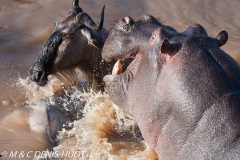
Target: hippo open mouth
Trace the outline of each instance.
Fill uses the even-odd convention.
[[[118,57],[111,57],[110,59],[112,59],[117,60],[117,61],[114,66],[112,71],[112,75],[105,76],[107,77],[105,78],[110,77],[108,78],[112,77],[111,80],[113,77],[117,78],[116,74],[117,75],[119,75],[124,73],[126,74],[130,74],[128,75],[129,79],[130,77],[132,78],[134,77],[136,68],[138,68],[137,66],[139,63],[140,58],[141,60],[141,54],[137,48],[130,50],[127,54],[126,52],[121,54],[121,53],[116,56]],[[123,18],[118,22],[122,27],[124,31],[128,31],[133,26],[135,22],[134,21],[131,17],[127,17]],[[122,62],[120,61],[124,61],[126,60],[130,60],[132,61],[124,72],[123,71],[122,66]],[[109,60],[109,59],[109,57],[106,57],[106,54],[105,57],[105,59]]]
[[[120,62],[127,59],[118,59],[113,68],[112,73],[111,75],[106,75],[103,79],[104,82],[108,92],[112,92],[107,94],[111,95],[115,94],[119,96],[116,97],[121,97],[123,100],[128,93],[130,83],[134,80],[137,70],[140,66],[142,58],[142,54],[138,52],[136,53],[131,55],[127,60],[131,60],[131,62],[126,69],[127,70],[123,70],[122,62]],[[118,102],[118,98],[115,99],[116,96],[111,96],[114,102],[119,106],[127,106],[120,103],[124,101]],[[131,114],[126,112],[126,116],[130,118],[130,119],[134,119]],[[118,91],[120,87],[122,90],[122,92],[120,94]]]
[[[150,15],[142,15],[139,19],[135,21],[130,17],[128,16],[119,20],[111,30],[103,48],[102,55],[103,59],[109,61],[114,60],[118,60],[114,67],[111,75],[105,76],[104,80],[107,85],[114,82],[118,81],[124,84],[125,83],[124,87],[121,88],[128,88],[127,85],[131,82],[135,75],[138,68],[139,68],[139,64],[142,58],[142,53],[146,44],[151,36],[153,31],[157,29],[158,27],[163,26],[159,21],[159,20],[154,17]],[[134,59],[131,63],[127,68],[125,72],[122,72],[122,67],[120,61],[127,59]]]
[[[115,94],[119,94],[117,91],[120,89],[123,91],[120,94],[122,94],[123,95],[117,95],[123,98],[128,94],[129,87],[131,83],[134,79],[138,69],[140,66],[142,58],[142,54],[140,52],[136,52],[138,53],[132,54],[127,59],[131,59],[132,61],[128,66],[124,72],[122,68],[122,63],[121,61],[126,59],[122,59],[124,58],[117,60],[117,61],[114,66],[111,75],[106,75],[103,79],[104,83],[105,82],[107,90],[111,92],[110,95]],[[127,115],[131,117],[129,114]],[[112,96],[115,97],[117,96]],[[123,106],[122,104],[121,106]],[[109,89],[110,88],[112,89]]]
[[[137,66],[141,57],[142,56],[140,52],[136,53],[131,55],[127,60],[131,60],[132,61],[124,72],[123,73],[122,66],[122,62],[120,62],[125,60],[127,59],[118,59],[114,66],[112,71],[112,75],[119,75],[128,71],[134,73],[136,72],[133,72],[133,69],[138,67]]]
[[[133,60],[132,61],[123,73],[122,64],[122,59],[117,60],[117,61],[114,66],[112,71],[112,75],[109,75],[105,76],[104,81],[106,82],[110,82],[106,79],[114,79],[112,78],[116,79],[120,77],[118,76],[127,76],[128,82],[130,82],[134,77],[136,73],[136,71],[140,62],[142,55],[139,53],[135,54],[135,55],[130,57],[129,60]]]
[[[149,15],[142,15],[138,20],[134,21],[132,18],[128,16],[119,20],[111,30],[103,48],[102,55],[103,59],[109,61],[113,60],[117,60],[114,66],[112,71],[112,75],[106,75],[103,80],[106,85],[106,90],[112,93],[107,93],[110,95],[117,95],[112,97],[122,97],[122,100],[128,93],[129,87],[131,83],[134,79],[141,62],[143,49],[150,36],[151,36],[153,31],[161,25],[159,21],[153,17]],[[121,61],[131,59],[132,61],[128,66],[126,70],[123,73]],[[115,99],[116,104],[120,106],[125,106],[119,100],[119,104],[117,98]],[[121,93],[117,92],[121,89]]]

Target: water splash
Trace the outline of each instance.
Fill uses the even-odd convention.
[[[58,137],[60,144],[54,148],[54,151],[59,152],[80,152],[81,157],[76,158],[79,159],[135,159],[156,159],[155,153],[144,143],[141,135],[134,121],[130,119],[126,118],[125,113],[112,102],[107,94],[97,93],[89,92],[91,93],[80,93],[82,97],[86,100],[85,109],[84,107],[83,113],[84,117],[81,119],[73,122],[74,127],[70,130],[65,130],[61,131]]]
[[[1,124],[5,128],[9,128],[9,124],[16,135],[13,136],[18,136],[21,140],[26,135],[31,135],[31,141],[39,142],[36,148],[47,147],[43,150],[49,149],[46,144],[47,140],[44,140],[44,134],[47,124],[46,112],[47,106],[46,99],[49,99],[48,103],[52,104],[56,103],[56,98],[61,102],[60,107],[67,111],[74,110],[81,113],[81,119],[77,120],[65,126],[73,126],[73,129],[62,129],[57,137],[58,145],[52,149],[57,152],[77,152],[82,153],[76,159],[105,159],[122,160],[143,159],[141,160],[157,159],[154,152],[144,141],[136,123],[132,120],[126,117],[124,111],[114,104],[106,93],[96,93],[92,91],[85,93],[83,93],[75,87],[71,87],[71,89],[65,90],[64,84],[55,78],[51,78],[47,86],[45,87],[40,87],[27,78],[25,79],[19,78],[19,80],[15,86],[21,88],[22,92],[21,96],[24,95],[23,101],[18,101],[23,105],[9,115]],[[74,102],[76,101],[80,102],[85,106],[77,111],[75,103],[69,104],[70,102]],[[17,113],[18,117],[18,123],[15,122],[14,118]],[[64,93],[65,97],[58,97],[59,93]],[[74,159],[73,157],[65,157],[59,159]],[[23,146],[25,151],[29,149],[25,146]],[[23,142],[27,145],[30,145],[26,142]]]
[[[27,105],[34,104],[32,103],[39,101],[37,100],[43,99],[47,97],[52,97],[50,96],[56,95],[61,92],[64,88],[64,84],[60,82],[57,78],[51,78],[46,86],[42,87],[31,81],[30,80],[28,76],[26,79],[22,79],[20,76],[19,79],[17,83],[16,84],[17,87],[22,87],[24,91],[25,97],[27,98],[25,102]]]

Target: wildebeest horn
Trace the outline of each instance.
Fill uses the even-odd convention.
[[[101,12],[98,23],[95,29],[94,27],[93,30],[94,30],[98,31],[102,29],[104,21],[104,15],[105,5],[104,5]]]
[[[73,0],[73,7],[79,7],[79,0]]]
[[[102,29],[104,20],[104,13],[105,5],[104,5],[101,12],[99,19],[98,24],[96,25],[89,15],[83,12],[78,14],[76,18],[77,22],[81,25],[87,26],[88,27],[92,29],[93,30],[98,31]]]
[[[82,12],[84,11],[79,7],[79,0],[73,0],[73,7],[71,11],[76,11],[77,13]]]

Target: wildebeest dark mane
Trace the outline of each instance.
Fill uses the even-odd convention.
[[[48,69],[51,64],[53,59],[56,56],[54,55],[57,51],[58,47],[61,43],[64,36],[61,32],[61,30],[57,31],[54,31],[51,35],[49,39],[47,40],[39,54],[35,61],[33,65],[34,67],[38,67],[45,70],[47,72]]]

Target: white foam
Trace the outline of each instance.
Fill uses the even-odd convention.
[[[47,114],[46,109],[47,111],[46,102],[47,101],[41,100],[36,103],[29,106],[27,107],[31,108],[31,111],[29,117],[29,126],[32,131],[39,132],[45,132],[46,128],[48,124],[47,119]]]

